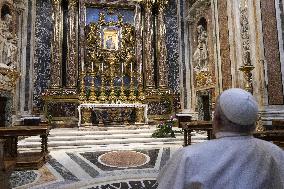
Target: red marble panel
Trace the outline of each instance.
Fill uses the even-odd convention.
[[[279,48],[278,37],[277,25],[275,5],[275,0],[261,0],[261,6],[263,33],[264,43],[264,47],[265,59],[267,63],[268,85],[268,103],[271,105],[279,105],[283,104],[283,91],[281,75],[281,68]]]
[[[225,90],[232,87],[231,65],[230,56],[229,34],[228,27],[228,23],[227,6],[227,1],[218,1],[218,10],[219,16],[218,14],[219,24],[219,28],[220,48],[221,68],[222,74],[223,91],[224,90]]]

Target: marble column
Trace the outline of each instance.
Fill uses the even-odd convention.
[[[52,60],[50,68],[51,68],[50,88],[56,89],[61,87],[62,83],[62,69],[61,71],[62,63],[62,30],[63,32],[62,19],[61,0],[52,0],[53,12],[53,31],[52,50]]]
[[[138,83],[141,84],[143,83],[143,79],[142,74],[143,70],[142,55],[142,48],[143,50],[142,43],[142,35],[143,29],[142,24],[141,13],[141,9],[140,5],[136,5],[135,14],[135,21],[136,39],[136,55],[138,78]]]
[[[144,35],[145,39],[144,44],[145,44],[144,48],[145,62],[145,71],[146,71],[145,75],[145,79],[146,89],[152,89],[155,87],[154,76],[154,70],[153,51],[152,41],[153,39],[153,34],[152,15],[152,1],[150,0],[145,0],[144,4],[145,6],[145,26]]]
[[[158,0],[158,19],[157,26],[158,30],[157,37],[157,53],[159,76],[158,83],[158,87],[161,89],[166,89],[168,85],[167,71],[166,66],[167,55],[166,44],[166,30],[164,18],[165,11],[165,7],[167,3],[167,0]]]
[[[77,63],[78,61],[77,44],[77,0],[69,0],[68,9],[68,24],[69,26],[68,31],[68,50],[67,69],[67,79],[66,83],[68,88],[74,88],[76,87],[77,79]]]
[[[18,21],[17,26],[18,24],[17,38],[18,36],[18,63],[17,68],[21,73],[21,75],[18,83],[16,87],[16,90],[14,98],[16,114],[20,115],[24,113],[25,101],[25,95],[26,85],[25,81],[26,73],[26,55],[27,37],[27,30],[28,8],[28,3],[22,2],[18,2],[16,5],[15,9],[17,13]]]

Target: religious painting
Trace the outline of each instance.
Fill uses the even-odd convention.
[[[118,50],[119,48],[120,43],[119,42],[120,38],[119,40],[119,33],[120,33],[118,28],[114,27],[105,27],[103,30],[102,35],[103,33],[102,37],[103,41],[103,49],[108,50]]]

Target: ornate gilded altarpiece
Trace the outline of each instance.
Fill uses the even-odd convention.
[[[84,0],[76,2],[75,0],[69,1],[68,10],[69,29],[68,38],[68,61],[66,61],[68,81],[66,86],[62,86],[62,79],[63,75],[60,68],[63,65],[62,60],[62,49],[60,50],[62,34],[61,24],[62,25],[60,0],[53,0],[54,27],[53,42],[53,61],[51,64],[51,83],[49,88],[44,92],[46,115],[52,117],[59,116],[64,123],[64,118],[73,117],[77,117],[77,111],[75,107],[83,103],[148,103],[150,118],[160,118],[165,116],[169,116],[172,112],[172,97],[168,88],[167,80],[165,34],[164,12],[167,1],[162,0],[157,2],[158,12],[156,16],[158,21],[157,23],[158,30],[153,30],[152,10],[153,2],[148,0],[142,1],[100,1]],[[82,112],[84,121],[96,123],[96,117],[108,117],[118,110],[103,111],[99,113],[87,109]],[[133,115],[139,116],[142,110],[138,109],[136,110],[125,110],[124,115],[130,115],[130,120],[134,120]],[[78,22],[76,21],[75,11],[77,7],[79,11]],[[160,31],[156,34],[157,38],[154,42],[153,31]],[[54,109],[59,110],[66,113],[59,114]],[[72,82],[72,80],[77,78],[79,82]],[[155,47],[157,55],[153,56]],[[154,64],[154,57],[157,57],[155,66]],[[146,12],[141,12],[143,7]],[[78,30],[74,29],[78,26]],[[79,44],[77,48],[75,44]]]
[[[213,36],[213,27],[212,18],[211,0],[198,0],[196,1],[191,1],[191,6],[188,13],[189,17],[189,25],[191,48],[192,46],[191,55],[191,60],[193,88],[195,100],[194,103],[195,110],[198,114],[199,119],[204,120],[211,120],[211,114],[213,107],[214,109],[215,97],[216,80],[215,73],[214,51]]]

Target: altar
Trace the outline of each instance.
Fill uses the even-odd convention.
[[[87,103],[83,104],[80,104],[78,107],[79,117],[78,126],[79,128],[82,124],[82,117],[84,117],[85,121],[85,125],[92,125],[92,121],[89,120],[92,118],[92,114],[89,113],[93,110],[101,111],[97,114],[98,120],[99,120],[98,125],[104,125],[104,121],[103,110],[106,109],[110,109],[114,108],[116,109],[133,108],[137,109],[137,115],[135,119],[135,124],[147,124],[148,122],[147,112],[148,110],[148,105],[146,104],[135,103],[131,104],[102,104],[91,103]],[[82,110],[87,110],[87,116],[82,116]],[[130,123],[126,120],[124,119],[121,121],[125,124],[129,124]],[[141,107],[143,110],[143,114],[141,114]],[[124,117],[124,115],[121,116],[121,113],[120,116],[122,117]],[[89,121],[85,120],[88,119]]]
[[[168,119],[172,114],[173,97],[168,85],[167,54],[165,40],[165,29],[164,12],[166,5],[166,1],[126,1],[106,2],[83,0],[76,3],[69,3],[69,7],[65,7],[68,12],[65,19],[61,20],[60,11],[62,7],[54,1],[53,8],[54,20],[52,45],[53,47],[49,88],[44,91],[43,96],[45,103],[45,114],[63,125],[67,125],[69,120],[74,120],[78,119],[78,125],[107,125],[111,124],[122,125],[142,123],[147,123],[149,119],[154,120]],[[63,32],[60,26],[65,24],[69,32],[65,37],[64,44],[60,43]],[[153,24],[153,16],[157,23]],[[61,49],[65,45],[68,50]],[[153,11],[153,7],[157,8],[157,11]]]

